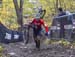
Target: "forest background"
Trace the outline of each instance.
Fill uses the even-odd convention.
[[[32,20],[36,12],[38,7],[41,6],[42,6],[43,9],[46,9],[46,14],[44,18],[44,19],[48,25],[49,27],[51,25],[54,15],[56,15],[58,11],[57,10],[58,7],[61,7],[65,10],[67,10],[73,13],[75,12],[75,0],[23,0],[23,24],[27,23],[31,20]],[[7,27],[13,30],[18,28],[19,26],[17,22],[17,18],[15,9],[14,5],[13,0],[0,0],[0,21]],[[20,0],[16,0],[18,1],[18,5],[20,5],[20,2],[19,4]]]

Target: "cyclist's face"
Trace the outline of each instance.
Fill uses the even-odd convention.
[[[40,20],[40,18],[36,18],[36,20]]]

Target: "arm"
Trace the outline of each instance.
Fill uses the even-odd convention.
[[[36,21],[35,20],[34,18],[30,24],[32,24]]]
[[[43,19],[42,18],[41,22],[44,27],[46,32],[48,32],[48,26],[45,24]]]
[[[45,24],[44,23],[45,31],[48,32],[48,26]]]
[[[33,19],[32,22],[29,23],[29,27],[32,27],[32,25],[35,21],[35,19]]]

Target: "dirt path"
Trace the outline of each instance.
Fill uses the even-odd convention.
[[[3,44],[4,47],[5,47],[6,51],[4,52],[5,55],[9,55],[9,57],[75,57],[75,49],[71,49],[71,48],[64,48],[64,47],[62,47],[61,45],[56,45],[56,44],[55,45],[52,44],[52,45],[51,44],[50,45],[45,45],[43,44],[41,45],[41,50],[40,51],[38,51],[35,49],[35,44],[33,43],[25,45],[23,43],[20,42],[20,43],[16,43],[14,44],[12,43],[12,44],[9,44],[9,45]],[[8,57],[8,56],[7,56]]]

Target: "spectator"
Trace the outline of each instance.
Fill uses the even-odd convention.
[[[62,8],[58,8],[58,12],[59,12],[58,16],[62,16],[67,14],[66,13]]]
[[[72,14],[68,11],[64,11],[61,7],[59,8],[58,9],[59,12],[58,16],[69,15],[70,15]]]
[[[69,16],[67,20],[66,21],[64,20],[60,20],[60,38],[64,38],[65,34],[64,36],[65,32],[64,29],[65,31],[64,27],[65,23],[66,23],[71,19],[73,19],[71,17],[73,16]],[[65,11],[61,8],[58,9],[59,13],[58,16],[68,15],[72,15],[71,14],[69,11]]]

